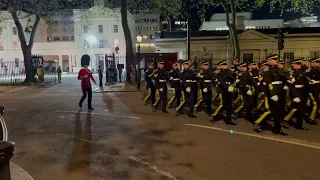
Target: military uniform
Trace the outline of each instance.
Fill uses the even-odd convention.
[[[237,78],[237,87],[239,90],[239,95],[242,101],[241,105],[235,110],[235,113],[239,113],[242,108],[245,108],[246,114],[247,119],[251,122],[253,122],[253,120],[251,114],[253,104],[254,80],[253,78],[248,71],[242,71],[241,68],[247,66],[247,63],[242,63],[238,65],[239,71]]]
[[[194,106],[199,110],[203,102],[205,102],[206,106],[206,110],[207,114],[211,115],[212,111],[211,107],[212,101],[212,83],[213,77],[211,72],[207,69],[202,69],[201,72],[198,73],[197,78],[198,76],[199,86],[199,93],[200,99],[199,97],[197,104]],[[209,65],[208,62],[204,62],[201,64],[207,66]]]
[[[182,73],[181,74],[181,79],[182,95],[183,99],[179,106],[179,107],[176,108],[177,113],[176,114],[178,117],[180,114],[180,112],[186,102],[188,103],[189,109],[188,116],[193,118],[197,117],[193,114],[194,110],[195,94],[195,92],[197,88],[197,82],[196,84],[197,77],[195,72],[189,68],[188,69],[184,69]],[[182,63],[184,64],[189,64],[189,60],[188,62],[187,60]]]
[[[290,91],[290,97],[292,98],[292,102],[290,106],[290,111],[284,118],[285,121],[291,121],[292,116],[296,114],[297,123],[296,121],[295,127],[302,130],[306,129],[303,125],[303,120],[305,116],[304,114],[306,109],[305,98],[305,85],[307,81],[306,74],[305,75],[304,70],[301,66],[300,69],[295,69],[291,70],[290,75],[290,79],[288,80]],[[300,59],[296,59],[289,62],[292,64],[297,64],[301,65],[301,61]]]
[[[155,102],[155,94],[156,90],[153,78],[154,73],[154,69],[150,67],[151,68],[149,68],[145,71],[146,87],[148,91],[148,93],[144,100],[144,101],[146,105],[147,103],[151,96],[151,101],[153,105]],[[150,65],[152,65],[151,63]]]
[[[281,130],[282,115],[284,113],[282,112],[283,108],[282,108],[280,103],[278,103],[279,99],[279,96],[281,96],[282,91],[284,87],[283,82],[283,74],[281,70],[279,69],[277,65],[273,65],[269,65],[269,70],[265,72],[263,78],[265,82],[268,87],[267,94],[270,111],[272,116],[274,120],[274,131],[272,131],[276,134],[284,135],[288,135]],[[278,59],[278,55],[272,55],[268,57],[267,58],[268,62],[270,62],[270,64],[275,60],[276,62]]]
[[[155,112],[157,109],[157,105],[158,107],[159,103],[162,103],[162,112],[167,113],[168,113],[166,109],[167,105],[167,76],[165,71],[162,67],[162,69],[157,69],[159,70],[155,71],[153,77],[154,77],[155,85],[157,91],[158,97],[155,103],[153,104],[154,110]],[[158,64],[164,64],[164,62],[163,61],[159,61]]]
[[[235,125],[235,124],[232,120],[232,96],[235,89],[234,85],[233,85],[235,81],[235,78],[231,70],[227,69],[220,69],[218,73],[217,74],[218,85],[221,90],[222,98],[222,104],[220,104],[213,114],[212,117],[213,122],[215,122],[217,120],[217,116],[219,112],[220,112],[222,108],[226,111],[227,115],[227,117],[226,124]],[[225,66],[227,65],[226,60],[224,60],[220,62],[219,61],[218,66]]]
[[[311,101],[310,106],[311,104],[311,109],[309,115],[310,121],[311,119],[311,124],[316,124],[315,118],[319,107],[320,101],[319,102],[320,84],[320,68],[312,66],[307,72],[308,84],[307,83],[308,94]],[[320,63],[320,58],[316,57],[318,58],[312,58],[310,61],[311,64],[315,62],[316,63]]]
[[[171,88],[175,89],[174,90],[173,92],[174,94],[172,98],[171,98],[168,104],[169,104],[169,108],[171,106],[175,99],[176,101],[177,99],[177,108],[180,104],[181,96],[181,92],[180,75],[180,70],[178,69],[172,69],[169,74],[169,78],[171,86]],[[178,64],[176,63],[175,63],[176,65]]]
[[[252,68],[254,69],[249,69],[249,73],[252,77],[254,81],[254,86],[253,97],[254,99],[258,99],[260,91],[259,90],[258,84],[259,80],[259,70],[256,68]],[[253,101],[253,106],[256,107],[257,105],[257,101]],[[253,62],[249,65],[258,65],[254,62]]]

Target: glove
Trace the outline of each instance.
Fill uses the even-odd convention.
[[[278,95],[275,95],[271,97],[271,100],[275,101],[276,103],[279,99]]]
[[[301,102],[301,99],[298,97],[297,97],[293,99],[294,102],[299,103]]]
[[[316,84],[317,81],[313,80],[310,80],[310,84]]]
[[[238,79],[236,79],[236,83],[240,82],[240,80]]]
[[[173,80],[173,77],[170,77],[169,80]]]
[[[208,90],[207,88],[204,88],[203,91],[204,92],[206,93]]]
[[[259,83],[258,81],[257,86],[260,86],[260,82]]]
[[[284,86],[283,88],[284,90],[288,90],[290,88],[288,86]]]
[[[163,88],[160,88],[159,91],[162,92],[163,92]]]
[[[186,92],[190,93],[191,92],[191,88],[189,87],[187,87],[186,90]]]
[[[152,80],[152,83],[155,84],[155,80]]]
[[[250,90],[248,90],[246,94],[248,95],[252,95],[254,93]]]
[[[233,86],[229,86],[228,88],[228,92],[234,92],[234,88],[235,89]]]
[[[261,92],[261,95],[264,95],[264,92]]]

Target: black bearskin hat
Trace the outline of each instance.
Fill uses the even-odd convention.
[[[90,56],[87,54],[86,54],[82,56],[81,59],[81,65],[82,67],[86,65],[89,65],[90,63]]]

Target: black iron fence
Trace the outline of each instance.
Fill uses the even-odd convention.
[[[104,65],[102,60],[101,59],[99,64],[100,66],[104,71],[105,73],[104,72],[105,79],[107,83],[114,82],[126,82],[127,80],[127,74],[126,69],[124,69],[126,62],[126,57],[125,55],[111,54],[107,54],[105,57],[105,65]]]
[[[26,75],[24,63],[21,61],[3,61],[1,62],[0,71],[0,84],[17,84],[22,83],[25,81]],[[45,76],[45,83],[55,83],[57,80],[57,63],[55,62],[50,62],[46,61],[42,63],[42,65],[45,73],[44,78]],[[36,68],[34,66],[35,79],[35,83],[37,78],[36,72]]]

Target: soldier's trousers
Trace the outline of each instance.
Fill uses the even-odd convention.
[[[161,102],[162,106],[162,111],[165,111],[166,110],[167,102],[167,90],[168,89],[164,88],[163,89],[161,92],[158,88],[157,91],[156,89],[158,97],[156,101],[153,105],[156,110],[158,106]]]
[[[194,95],[194,100],[193,104],[197,104],[197,100],[199,99],[197,99],[199,91],[198,93],[199,90],[198,85],[199,84],[195,84],[194,87],[194,93],[193,97]]]
[[[273,116],[274,122],[274,131],[280,131],[281,129],[281,122],[283,118],[283,109],[285,108],[281,106],[285,106],[281,103],[275,102],[269,98],[268,100],[269,104],[269,106],[271,113],[272,118]]]
[[[314,122],[319,106],[319,99],[318,97],[319,93],[309,93],[309,97],[311,101],[310,104],[311,109],[309,115],[310,120],[313,120]]]
[[[244,108],[246,112],[246,117],[250,120],[252,120],[252,116],[251,113],[253,105],[253,101],[254,95],[247,95],[246,92],[244,92],[240,91],[239,95],[241,100],[241,104],[235,111],[235,113],[238,113]]]
[[[212,116],[214,117],[218,115],[218,114],[223,108],[226,112],[227,116],[227,120],[225,121],[230,122],[232,121],[232,114],[233,108],[232,110],[233,98],[233,94],[229,92],[225,91],[223,91],[220,96],[221,99],[220,104],[213,114]]]
[[[188,114],[193,114],[194,110],[194,99],[195,99],[193,91],[192,91],[189,93],[185,91],[182,91],[182,100],[180,104],[176,109],[177,112],[180,112],[183,108],[186,102],[188,104],[189,110]]]
[[[177,100],[177,108],[180,104],[181,98],[181,88],[180,87],[178,88],[174,88],[173,92],[173,96],[168,103],[169,105],[170,107],[174,101]]]
[[[148,85],[147,87],[148,93],[144,100],[146,104],[151,97],[151,101],[153,105],[155,102],[155,94],[156,90],[154,86],[150,85],[151,86]]]
[[[194,106],[199,109],[200,107],[201,109],[202,104],[205,103],[206,105],[206,109],[207,113],[211,113],[212,109],[211,110],[212,100],[212,91],[210,90],[206,91],[208,92],[203,92],[203,89],[200,89],[199,94],[200,92],[199,97],[197,104]]]
[[[293,116],[295,115],[297,122],[295,123],[299,126],[302,126],[303,124],[303,119],[305,119],[305,115],[304,115],[306,108],[306,106],[305,101],[303,101],[299,103],[293,102],[291,104],[289,113],[284,117],[285,122],[286,121],[290,121]]]

